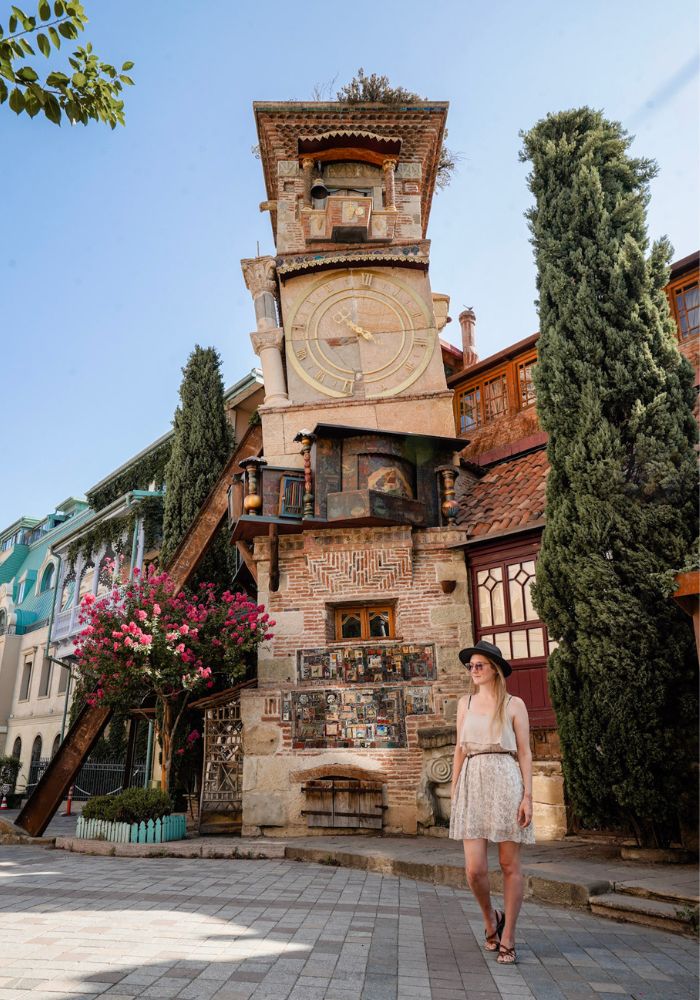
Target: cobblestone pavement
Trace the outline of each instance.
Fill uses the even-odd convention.
[[[481,949],[482,927],[475,903],[467,892],[395,877],[314,864],[277,861],[97,858],[27,847],[4,847],[0,854],[0,1000],[110,997],[115,1000],[138,997],[192,1000],[390,1000],[581,1000],[607,997],[640,1000],[696,1000],[697,942],[663,932],[613,923],[580,911],[526,903],[519,926],[519,966],[504,969]]]

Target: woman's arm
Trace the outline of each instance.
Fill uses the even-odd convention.
[[[456,726],[456,740],[453,761],[451,788],[451,798],[454,799],[457,783],[464,759],[465,755],[461,748],[460,737],[462,727],[466,701],[464,695],[458,703]]]
[[[518,763],[522,774],[524,789],[523,797],[518,810],[518,824],[523,828],[529,825],[532,819],[532,755],[530,745],[529,720],[525,703],[519,698],[514,698],[511,703],[513,707],[513,724],[516,737]]]

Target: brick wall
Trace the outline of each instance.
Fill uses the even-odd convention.
[[[258,564],[259,596],[276,622],[275,637],[259,655],[258,690],[244,692],[242,702],[246,736],[245,764],[250,781],[248,818],[244,792],[244,827],[276,827],[278,832],[303,832],[301,781],[293,782],[290,773],[335,763],[382,772],[386,777],[387,799],[386,830],[416,832],[416,792],[421,777],[422,753],[416,736],[419,728],[434,726],[455,713],[457,699],[465,691],[466,677],[456,653],[472,639],[463,550],[451,547],[464,541],[465,533],[448,527],[412,531],[408,526],[346,530],[327,529],[279,539],[280,589],[275,594],[268,591],[269,541],[265,537],[256,539],[255,558]],[[406,717],[407,747],[398,749],[335,749],[292,750],[291,723],[281,721],[280,706],[283,692],[299,688],[296,679],[296,650],[333,645],[333,611],[337,605],[354,602],[393,602],[396,619],[396,642],[435,643],[437,676],[433,682],[416,682],[433,688],[433,714]],[[450,594],[443,593],[442,580],[455,580],[456,586]],[[328,682],[327,687],[342,687],[335,682]]]

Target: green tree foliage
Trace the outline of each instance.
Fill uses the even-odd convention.
[[[29,16],[16,6],[11,7],[7,32],[0,25],[0,104],[8,101],[10,108],[18,115],[24,112],[33,117],[42,112],[52,122],[59,125],[64,115],[73,123],[87,124],[89,120],[103,121],[115,129],[117,124],[124,124],[124,103],[119,97],[124,85],[134,85],[127,73],[135,64],[126,61],[119,72],[114,66],[100,61],[88,43],[72,52],[67,61],[71,69],[70,75],[53,69],[42,82],[40,75],[26,60],[36,56],[35,46],[46,59],[66,41],[74,41],[84,29],[88,19],[82,4],[76,0],[38,0],[37,16]]]
[[[399,86],[392,86],[387,76],[373,73],[368,76],[360,67],[352,80],[337,92],[336,97],[338,101],[351,104],[366,103],[382,103],[394,105],[409,104],[426,100],[417,94]],[[443,189],[449,185],[458,158],[457,154],[449,150],[443,141],[437,172],[436,183],[438,188]],[[444,135],[446,141],[448,133],[446,128]]]
[[[214,348],[204,348],[196,345],[183,371],[183,379],[180,389],[180,404],[174,416],[174,435],[171,456],[165,471],[166,495],[164,504],[163,537],[160,559],[162,567],[167,565],[218,478],[232,450],[232,436],[225,414],[224,393],[219,354]],[[219,532],[200,564],[194,583],[204,580],[225,588],[231,584],[230,548],[225,532]]]
[[[525,135],[522,158],[533,163],[528,183],[536,201],[528,215],[538,271],[540,334],[535,378],[539,419],[548,436],[547,520],[538,567],[535,603],[558,645],[549,660],[549,685],[558,723],[568,795],[577,814],[591,824],[630,823],[642,844],[667,843],[675,833],[679,797],[689,779],[689,762],[694,752],[696,662],[690,623],[671,598],[673,571],[685,563],[695,532],[697,476],[692,371],[679,352],[665,294],[671,248],[665,239],[648,250],[646,211],[655,164],[628,156],[630,139],[620,125],[587,108],[547,116]]]

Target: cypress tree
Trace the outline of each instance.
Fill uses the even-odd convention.
[[[535,380],[539,419],[548,436],[549,479],[547,483],[546,520],[533,599],[558,646],[549,659],[549,687],[558,722],[568,799],[581,820],[594,825],[629,824],[643,845],[665,845],[676,835],[679,797],[689,782],[689,763],[695,752],[697,662],[689,620],[671,598],[674,572],[688,562],[696,527],[697,466],[693,448],[696,437],[692,369],[680,353],[665,293],[671,249],[665,238],[648,250],[646,210],[655,163],[628,155],[631,139],[618,123],[606,120],[599,112],[584,107],[548,116],[523,135],[522,159],[533,164],[528,183],[535,200],[528,216],[538,273],[540,332]]]
[[[220,368],[220,356],[214,348],[204,348],[196,345],[184,369],[180,392],[180,403],[174,415],[174,436],[171,455],[165,471],[166,490],[163,520],[163,542],[160,554],[161,565],[166,566],[218,478],[231,452],[232,438],[224,407],[224,388]],[[219,532],[198,568],[194,584],[203,579],[223,587],[230,585],[230,558],[224,534]]]

